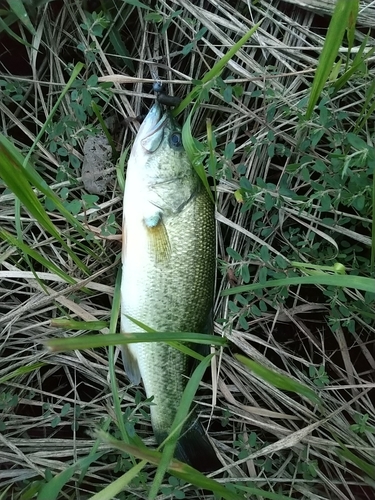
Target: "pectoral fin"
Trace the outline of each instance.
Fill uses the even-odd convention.
[[[158,263],[168,260],[170,257],[171,252],[171,248],[169,239],[168,234],[162,219],[161,213],[158,212],[148,217],[144,217],[144,223],[147,229],[149,245],[151,253],[155,256],[155,261]]]
[[[127,375],[131,383],[135,385],[139,384],[141,380],[141,376],[136,357],[132,353],[127,345],[122,345],[122,356],[124,368]]]

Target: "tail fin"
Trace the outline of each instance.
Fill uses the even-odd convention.
[[[202,472],[212,472],[222,467],[222,465],[217,456],[206,434],[202,425],[196,416],[186,424],[183,429],[177,444],[175,453],[175,457]]]

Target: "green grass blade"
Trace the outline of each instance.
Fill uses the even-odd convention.
[[[191,349],[186,345],[185,345],[180,342],[173,342],[167,341],[166,343],[172,347],[174,347],[188,356],[192,357],[200,361],[204,359],[204,357],[195,351]],[[154,334],[157,333],[157,332],[143,323],[139,321],[135,320],[135,319],[128,315],[126,315],[132,322],[141,328],[146,332]]]
[[[59,494],[65,484],[71,479],[75,472],[83,467],[86,467],[101,457],[105,452],[100,452],[100,453],[80,459],[74,464],[55,476],[46,484],[42,488],[38,495],[37,500],[56,500],[59,496]]]
[[[245,285],[231,288],[223,291],[221,295],[224,296],[233,295],[239,293],[244,293],[259,289],[295,285],[302,285],[309,284],[335,286],[345,288],[353,288],[359,290],[375,293],[375,280],[371,278],[348,275],[338,275],[321,274],[311,276],[297,277],[281,279],[268,281],[264,283],[257,283],[249,285]]]
[[[32,35],[35,35],[36,33],[35,29],[31,21],[25,8],[22,0],[7,0],[8,3],[10,8],[13,13],[25,27],[29,30]]]
[[[205,75],[202,79],[202,83],[203,85],[207,83],[214,78],[218,76],[230,60],[236,53],[251,37],[258,29],[262,22],[261,21],[255,25],[236,43],[233,46]],[[178,116],[192,101],[199,94],[200,90],[199,86],[192,90],[174,110],[173,113],[174,116]]]
[[[38,362],[31,365],[25,366],[23,366],[4,376],[0,378],[0,384],[2,384],[16,377],[21,376],[40,369],[42,367],[47,365],[47,363],[42,362]]]
[[[135,72],[134,65],[129,52],[123,42],[120,34],[116,26],[111,31],[109,35],[109,39],[116,53],[121,56],[124,63],[134,74]]]
[[[91,321],[87,322],[81,321],[77,321],[69,319],[62,318],[58,318],[51,320],[50,324],[52,327],[69,329],[70,330],[80,330],[99,331],[104,328],[108,328],[110,323],[103,321]],[[169,345],[176,348],[185,354],[201,361],[204,357],[202,356],[185,345],[178,342],[168,342]],[[145,325],[143,328],[150,333],[154,331],[151,329],[146,329]]]
[[[366,93],[366,98],[358,117],[356,123],[355,127],[354,132],[358,133],[361,129],[362,130],[365,124],[372,115],[375,109],[375,101],[374,97],[375,93],[375,81],[372,81]]]
[[[22,45],[32,49],[32,45],[27,42],[17,35],[9,26],[9,25],[13,23],[16,19],[13,15],[9,15],[5,20],[0,17],[0,32],[5,31],[9,36],[13,38]]]
[[[305,397],[315,404],[321,404],[321,400],[312,389],[283,374],[279,373],[241,355],[235,354],[235,358],[239,360],[242,363],[250,370],[265,381],[273,386],[283,390],[290,391]]]
[[[359,4],[359,0],[355,2],[354,2],[351,10],[349,14],[348,24],[347,29],[348,51],[348,55],[351,55],[350,54],[355,42],[355,34],[356,24],[360,6]]]
[[[311,117],[315,106],[318,100],[326,82],[332,70],[346,30],[354,24],[357,16],[359,0],[337,0],[322,51],[319,59],[317,68],[312,86],[309,100],[305,117],[308,121]]]
[[[13,485],[9,485],[6,489],[1,492],[0,493],[0,500],[7,500],[9,498],[8,493],[10,489],[12,486]]]
[[[46,131],[48,125],[52,119],[59,107],[66,94],[76,79],[78,75],[84,66],[84,64],[79,62],[75,66],[72,71],[72,73],[67,83],[53,107],[43,126],[38,134],[25,159],[24,164],[27,165],[34,150],[36,146]]]
[[[338,455],[351,462],[363,472],[371,478],[375,480],[375,469],[373,465],[369,463],[358,457],[358,456],[341,444],[341,449],[338,449],[336,452]]]
[[[22,154],[18,150],[5,136],[0,135],[0,176],[8,187],[20,200],[34,218],[53,236],[58,239],[60,234],[57,229],[49,218],[39,200],[30,185],[27,178],[24,174],[22,165],[24,161]]]
[[[192,110],[189,114],[183,126],[182,131],[182,140],[185,150],[194,169],[197,173],[210,196],[211,200],[214,202],[213,196],[201,158],[201,151],[197,147],[194,139],[191,132],[191,118],[195,110],[196,106],[194,106]]]
[[[372,224],[371,233],[372,243],[371,250],[370,265],[371,273],[374,273],[375,267],[375,175],[373,175],[372,199]]]
[[[148,448],[143,445],[141,449],[137,446],[120,441],[114,438],[109,434],[101,430],[97,430],[96,433],[97,437],[103,442],[114,448],[115,448],[130,455],[134,455],[135,457],[148,462],[156,465],[160,462],[161,454],[160,452]]]
[[[110,326],[107,321],[78,321],[70,319],[64,318],[57,318],[51,320],[50,325],[51,327],[68,329],[71,330],[78,330],[99,331]]]
[[[69,247],[61,236],[59,231],[49,217],[41,203],[31,187],[30,181],[38,189],[46,194],[47,192],[64,217],[77,229],[79,229],[82,235],[87,235],[81,225],[63,206],[60,200],[31,167],[25,168],[25,161],[22,155],[14,145],[4,136],[0,133],[0,177],[28,211],[48,233],[52,235],[64,248],[68,252],[72,259],[83,272],[89,275],[89,270],[85,265]],[[18,214],[16,221],[21,219]]]
[[[206,74],[202,79],[203,84],[207,83],[220,74],[223,69],[227,64],[230,60],[236,53],[251,37],[258,29],[262,25],[262,20],[255,25],[236,43],[233,46]]]
[[[50,351],[57,352],[95,348],[120,345],[126,345],[131,343],[154,342],[183,342],[224,346],[228,343],[225,338],[206,334],[194,333],[186,333],[166,332],[160,333],[156,332],[154,333],[136,333],[121,335],[117,333],[113,334],[99,335],[84,335],[72,338],[58,338],[45,340],[44,344]]]
[[[0,238],[6,241],[10,244],[16,247],[27,256],[32,258],[41,264],[50,271],[56,274],[68,283],[73,284],[77,283],[73,278],[63,271],[56,265],[45,258],[36,251],[6,231],[0,228]]]
[[[53,272],[70,284],[76,284],[75,280],[72,278],[53,263],[49,261],[27,245],[6,231],[0,228],[0,238],[7,242],[13,246],[17,247],[25,256],[32,258],[41,264],[46,268],[52,272]],[[41,282],[38,278],[38,282],[41,283]]]
[[[348,62],[347,67],[343,75],[336,80],[333,86],[336,92],[344,86],[355,73],[363,67],[365,61],[371,57],[374,52],[375,48],[372,48],[365,53],[365,51],[368,47],[369,43],[369,36],[367,35],[363,40],[360,47],[353,60],[350,66],[349,64],[350,62],[349,56],[347,60]]]
[[[179,114],[198,96],[201,91],[202,86],[206,84],[218,76],[229,61],[236,53],[249,39],[254,34],[261,24],[261,21],[252,28],[226,53],[224,57],[217,62],[206,74],[202,80],[202,84],[194,88],[173,111],[174,117]],[[196,107],[199,103],[199,99],[189,114],[182,128],[182,139],[185,150],[195,170],[202,181],[213,202],[214,202],[213,194],[209,185],[204,167],[201,158],[201,152],[197,147],[191,132],[191,117],[194,112]]]
[[[89,500],[111,500],[116,497],[119,493],[125,489],[134,478],[136,478],[148,462],[142,460],[120,477],[113,481],[106,487],[102,490],[91,497]]]
[[[118,182],[121,193],[124,193],[125,183],[125,164],[127,161],[129,155],[130,149],[130,147],[127,147],[121,155],[116,164],[116,172],[117,182]]]
[[[100,441],[99,438],[97,438],[90,451],[88,457],[91,457],[95,455],[98,451],[100,445]],[[90,464],[91,463],[87,463],[87,464],[81,467],[81,471],[80,476],[77,483],[81,484],[89,468]],[[112,421],[111,417],[107,417],[102,425],[101,429],[105,432],[107,431],[110,426],[112,422]]]
[[[112,158],[117,159],[118,154],[116,148],[116,146],[103,118],[99,107],[96,103],[95,101],[91,101],[91,106],[103,130],[104,135],[106,136],[107,140],[111,147],[112,153]]]

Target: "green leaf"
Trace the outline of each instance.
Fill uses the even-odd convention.
[[[206,27],[202,27],[197,33],[194,38],[197,42],[199,40],[207,33],[208,29]]]
[[[94,74],[88,78],[88,79],[86,83],[87,87],[96,87],[98,84],[98,76]]]
[[[236,144],[233,142],[229,142],[226,146],[224,152],[224,157],[229,160],[232,159],[235,150]]]
[[[352,147],[358,151],[368,150],[368,146],[366,142],[356,134],[352,133],[347,133],[346,137],[349,143]]]
[[[59,424],[61,422],[61,418],[58,416],[57,416],[53,418],[50,425],[51,425],[52,428],[56,428]]]
[[[223,98],[225,102],[230,103],[232,102],[232,88],[231,86],[227,86],[224,91],[223,94]]]
[[[160,13],[156,12],[152,12],[150,13],[145,15],[144,19],[146,20],[144,21],[149,21],[157,23],[159,23],[163,21],[163,17]]]
[[[71,408],[71,407],[70,403],[65,403],[60,412],[60,416],[62,417],[66,416],[69,412]]]
[[[229,247],[227,247],[226,250],[228,255],[234,259],[236,261],[241,262],[243,259],[241,255],[238,252],[233,249]]]
[[[181,52],[183,55],[187,55],[191,52],[194,47],[194,43],[187,43],[189,44],[185,45],[181,51]]]
[[[71,213],[74,215],[77,215],[82,209],[82,204],[81,200],[72,200],[66,204],[66,207],[69,211]]]

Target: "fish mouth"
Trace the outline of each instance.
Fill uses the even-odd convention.
[[[164,127],[169,116],[168,112],[166,112],[158,101],[156,101],[151,108],[143,122],[139,130],[138,134],[143,142],[152,136],[159,131]]]

